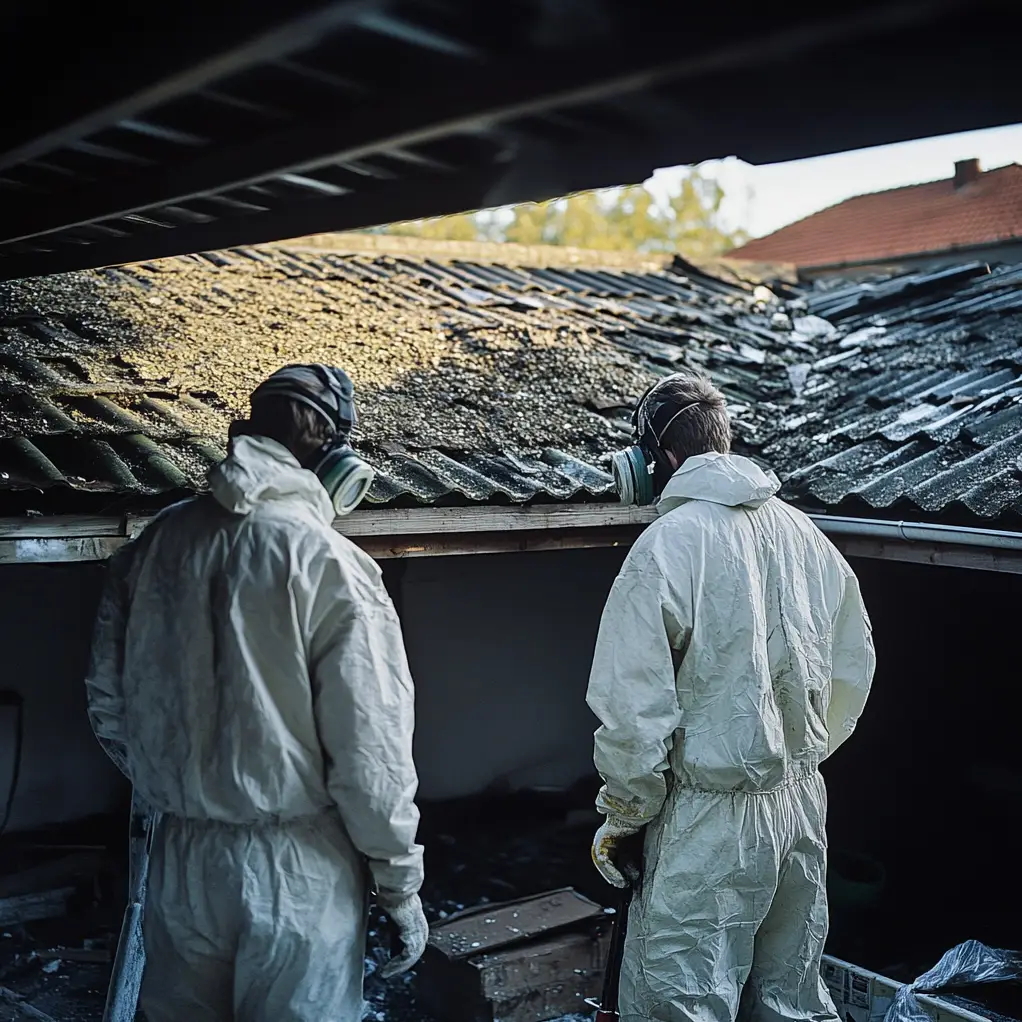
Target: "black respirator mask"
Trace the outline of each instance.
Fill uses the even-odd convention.
[[[284,397],[311,407],[328,421],[336,433],[303,460],[302,466],[315,474],[326,490],[338,515],[343,516],[355,509],[368,492],[375,475],[374,469],[358,456],[349,444],[350,434],[357,422],[352,383],[346,373],[336,367],[315,364],[288,366],[273,374],[252,394],[252,400],[272,395]]]
[[[662,396],[663,385],[673,377],[668,376],[651,386],[643,395],[632,414],[633,445],[611,455],[613,477],[620,501],[625,504],[649,505],[654,503],[676,470],[659,444],[666,431],[680,415],[698,403],[694,402],[678,408],[675,402]]]

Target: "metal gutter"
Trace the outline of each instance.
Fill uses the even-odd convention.
[[[895,522],[823,515],[811,515],[812,520],[828,536],[849,536],[902,541],[906,543],[941,543],[1001,550],[1022,551],[1022,533],[926,523],[899,521]]]
[[[874,559],[1017,574],[1022,574],[1022,533],[926,523],[847,518],[817,514],[813,520],[843,554],[852,558]]]

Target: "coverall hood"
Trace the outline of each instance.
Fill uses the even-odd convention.
[[[738,455],[709,452],[686,459],[667,484],[657,505],[657,512],[662,515],[690,500],[703,500],[729,507],[759,508],[780,489],[780,483],[773,471],[765,472],[749,459]]]
[[[325,489],[313,472],[302,468],[292,453],[278,442],[265,437],[239,436],[233,440],[228,457],[210,471],[208,480],[213,497],[227,510],[238,515],[248,515],[264,503],[295,498],[307,501],[327,524],[331,523],[334,516],[333,506]]]

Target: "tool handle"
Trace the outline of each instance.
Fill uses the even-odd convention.
[[[644,845],[644,831],[622,841],[614,861],[628,882],[628,887],[620,891],[620,896],[612,926],[611,942],[605,974],[600,1009],[606,1019],[617,1019],[620,975],[627,932],[628,915],[633,895],[640,887],[642,878]]]
[[[142,931],[142,921],[153,836],[159,817],[142,799],[138,794],[133,792],[129,831],[129,896],[111,974],[103,1016],[103,1022],[134,1022],[145,961],[145,954]]]
[[[103,1014],[103,1022],[131,1022],[135,1017],[145,958],[141,927],[142,905],[136,902],[129,905],[125,913]]]

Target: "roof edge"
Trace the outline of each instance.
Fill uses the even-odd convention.
[[[361,509],[334,521],[334,528],[341,534],[352,538],[420,535],[450,533],[514,532],[555,529],[646,525],[656,519],[655,507],[609,503],[543,504],[508,506],[483,505],[475,506]],[[62,538],[133,538],[155,519],[155,515],[58,515],[27,518],[0,518],[0,540],[44,540]]]
[[[540,267],[562,267],[581,266],[594,268],[639,270],[648,272],[665,269],[674,258],[675,252],[640,252],[633,250],[602,250],[553,245],[528,245],[510,242],[431,239],[405,235],[352,232],[339,232],[300,237],[270,244],[264,247],[303,249],[347,255],[384,255],[455,260]]]
[[[821,264],[798,264],[799,273],[808,273],[820,270],[831,270],[850,269],[874,266],[881,266],[901,260],[933,258],[943,256],[962,258],[968,257],[972,253],[980,252],[992,246],[1022,243],[1022,234],[1018,234],[965,245],[953,245],[943,248],[904,253],[861,260]]]
[[[358,511],[333,523],[335,528],[377,559],[628,546],[656,516],[655,508],[608,504],[505,507],[392,509]],[[60,516],[26,519],[0,518],[0,564],[27,564],[104,561],[141,532],[156,516],[110,516]]]
[[[658,515],[653,507],[616,504],[458,508],[390,509],[357,512],[335,522],[335,528],[377,559],[629,546]],[[925,523],[846,518],[816,514],[809,516],[847,556],[1022,574],[1022,533]],[[153,517],[63,516],[54,518],[0,519],[0,564],[95,562],[105,560],[142,531]]]
[[[860,193],[844,198],[796,219],[766,234],[748,240],[727,254],[736,262],[759,261],[756,256],[748,257],[742,255],[743,250],[773,238],[792,227],[802,224],[823,214],[861,199],[910,191],[915,189],[954,181],[954,174],[950,177],[944,177]],[[1022,170],[1022,164],[1013,161],[981,171],[981,177],[1013,168]],[[878,260],[870,260],[863,263],[822,264],[818,268],[799,264],[799,269],[824,268],[831,265],[837,267],[844,266],[869,265]],[[907,256],[892,256],[884,258],[906,258]],[[920,256],[931,253],[911,253]],[[951,251],[952,249],[942,249],[938,252]]]

